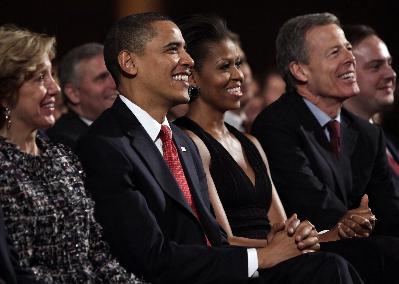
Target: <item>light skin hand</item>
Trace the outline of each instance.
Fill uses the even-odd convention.
[[[345,238],[360,237],[368,237],[371,233],[374,228],[376,219],[368,205],[368,197],[366,193],[362,198],[360,204],[358,208],[347,211],[345,215],[341,218],[337,225],[328,232],[319,236],[321,242],[334,241]]]
[[[339,227],[340,231],[338,232],[343,232],[345,233],[339,236],[343,237],[368,237],[372,231],[373,227],[368,219],[358,215],[353,215],[348,219],[343,219]]]
[[[371,233],[374,228],[376,219],[368,205],[368,196],[364,195],[361,200],[359,207],[355,209],[349,210],[340,221],[338,225],[338,233],[341,238],[360,237],[368,237]]]

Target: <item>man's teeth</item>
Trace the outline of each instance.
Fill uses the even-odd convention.
[[[55,104],[53,103],[47,103],[43,105],[42,106],[42,107],[47,108],[54,108],[55,106]]]
[[[183,81],[188,81],[189,76],[187,75],[175,75],[171,77],[174,79],[172,80]]]
[[[241,93],[241,87],[237,87],[233,88],[227,89],[227,92],[231,94]]]
[[[352,71],[348,71],[350,72],[347,72],[338,76],[340,78],[344,79],[355,78],[355,73]]]

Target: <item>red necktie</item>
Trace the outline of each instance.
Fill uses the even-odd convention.
[[[388,147],[386,150],[388,162],[389,165],[395,174],[399,176],[399,165],[395,160],[388,149]]]
[[[340,151],[341,149],[340,140],[340,124],[338,121],[334,120],[330,120],[327,124],[327,128],[329,132],[330,136],[330,141],[331,149],[334,153],[339,160]]]
[[[170,128],[165,125],[161,126],[160,136],[162,143],[163,156],[168,165],[178,184],[188,205],[190,206],[194,214],[198,220],[198,215],[196,207],[193,202],[190,190],[179,158],[177,150],[173,142],[172,138],[172,134]],[[208,246],[210,246],[209,240],[205,236]]]

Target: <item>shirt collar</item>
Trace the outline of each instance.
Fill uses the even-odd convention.
[[[305,98],[303,98],[304,101],[307,106],[312,113],[314,115],[321,126],[324,127],[332,118],[307,99]],[[341,122],[341,118],[340,113],[332,120],[335,120],[339,122]]]
[[[93,122],[93,121],[83,117],[79,116],[79,117],[86,125],[90,126]]]
[[[137,105],[122,95],[119,95],[120,98],[136,117],[139,121],[152,140],[154,143],[158,136],[161,129],[161,124],[156,121],[153,117]],[[165,118],[162,124],[163,125],[167,125],[170,129],[170,127],[169,123],[166,117]]]

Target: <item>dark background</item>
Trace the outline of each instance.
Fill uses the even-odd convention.
[[[153,0],[117,0],[113,1],[91,0],[36,0],[30,1],[0,0],[0,24],[7,23],[12,23],[35,30],[57,36],[57,50],[59,58],[74,46],[90,41],[102,42],[108,27],[118,18],[132,12],[156,10],[175,18],[186,14],[203,12],[218,14],[226,19],[230,29],[239,34],[250,63],[256,73],[261,74],[270,67],[274,65],[274,41],[279,27],[288,19],[297,15],[316,12],[331,12],[337,15],[343,24],[367,24],[373,27],[387,44],[394,58],[394,66],[399,71],[399,63],[395,59],[399,57],[399,11],[397,1],[377,0],[354,0],[318,1],[312,0],[290,1],[254,1],[248,0],[244,1],[236,0],[225,1],[211,0],[194,1],[170,0],[159,1]]]

